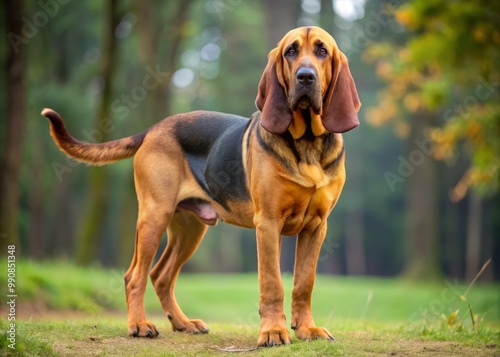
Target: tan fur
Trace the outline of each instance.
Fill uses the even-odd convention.
[[[61,118],[58,113],[50,109],[46,108],[40,113],[50,121],[50,134],[59,148],[68,156],[78,161],[97,166],[112,163],[133,156],[137,151],[141,145],[146,132],[129,137],[117,140],[99,144],[92,144],[79,141],[72,137],[66,130]]]

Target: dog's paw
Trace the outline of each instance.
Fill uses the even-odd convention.
[[[301,340],[305,340],[307,341],[319,339],[330,340],[335,340],[329,331],[325,328],[313,326],[308,326],[302,325],[304,326],[294,328],[296,337]]]
[[[261,329],[259,333],[258,344],[259,347],[271,347],[284,345],[292,343],[290,334],[287,328],[283,326],[275,326],[269,329]]]
[[[128,327],[128,332],[129,336],[136,337],[144,337],[153,338],[158,336],[159,332],[156,327],[152,322],[148,321],[143,321],[145,322],[129,324]]]
[[[205,334],[209,333],[209,329],[207,325],[203,321],[198,319],[178,321],[174,321],[171,315],[167,315],[172,324],[172,327],[174,331],[182,332],[190,334]]]

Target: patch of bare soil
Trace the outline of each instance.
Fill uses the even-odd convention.
[[[455,342],[439,341],[410,341],[406,340],[404,341],[400,341],[386,352],[386,355],[393,356],[430,356],[437,357],[441,356],[445,357],[452,356],[500,356],[500,353],[496,345],[490,346],[486,346],[483,348],[476,348],[465,346]]]

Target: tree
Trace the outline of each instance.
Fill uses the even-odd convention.
[[[141,61],[145,65],[155,66],[161,64],[162,71],[168,73],[158,86],[152,90],[151,100],[148,102],[151,106],[150,112],[151,116],[149,124],[155,123],[160,119],[172,114],[170,108],[170,92],[169,87],[171,77],[177,65],[181,52],[181,46],[187,34],[188,28],[186,25],[189,19],[189,14],[193,1],[189,0],[166,4],[158,2],[144,1],[135,0],[135,6],[138,17],[139,39]],[[165,12],[169,17],[167,21],[165,18]],[[162,48],[166,51],[158,50]]]
[[[7,0],[4,4],[4,12],[7,36],[9,43],[7,51],[7,59],[5,64],[6,92],[6,127],[0,166],[2,174],[0,181],[0,246],[5,253],[6,247],[12,244],[16,245],[16,250],[19,250],[19,213],[20,171],[22,160],[23,137],[25,114],[25,56],[23,30],[23,0]]]
[[[426,134],[434,124],[435,119],[432,114],[423,110],[410,115],[410,136],[407,161],[411,166],[412,173],[408,179],[407,203],[408,215],[408,222],[406,230],[406,238],[408,242],[406,264],[403,274],[409,278],[416,279],[438,278],[441,274],[439,245],[438,224],[440,213],[438,209],[439,198],[438,185],[438,174],[436,162],[432,157],[426,157],[423,146],[418,144],[423,142]]]
[[[77,252],[77,260],[79,264],[87,264],[95,257],[94,253],[97,242],[108,212],[108,198],[109,185],[106,168],[92,168],[89,191],[90,195],[86,210],[86,214],[83,219],[81,233],[79,237]],[[115,34],[115,30],[121,19],[118,7],[118,0],[107,0],[105,7],[106,16],[103,35],[103,49],[102,74],[104,85],[95,128],[100,128],[106,125],[106,121],[109,117],[112,98],[112,86],[116,57],[116,51],[117,43]],[[107,139],[107,129],[101,132],[103,141]]]
[[[270,49],[275,48],[278,42],[287,32],[296,27],[300,11],[300,2],[296,0],[291,1],[287,0],[277,0],[273,1],[264,1],[265,9],[265,22],[269,36],[269,43],[267,44]]]
[[[429,133],[435,145],[434,156],[441,160],[451,160],[464,141],[472,162],[450,194],[454,201],[462,199],[470,187],[474,187],[485,193],[498,191],[500,166],[497,159],[500,153],[500,144],[497,139],[500,131],[500,110],[499,93],[494,87],[498,85],[500,53],[500,32],[497,25],[500,14],[500,3],[483,0],[449,2],[445,0],[426,1],[415,0],[397,10],[396,18],[415,34],[408,41],[400,46],[383,42],[372,47],[367,54],[373,59],[378,59],[378,73],[389,85],[382,94],[380,105],[372,110],[370,119],[376,126],[390,121],[404,129],[405,125],[401,121],[405,113],[413,113],[423,108],[428,110],[441,119],[436,128]]]
[[[500,60],[500,33],[497,25],[500,12],[500,3],[483,0],[449,2],[445,0],[414,0],[396,10],[394,15],[408,30],[412,36],[400,44],[384,42],[373,45],[367,50],[367,56],[376,62],[378,74],[388,84],[380,96],[379,104],[368,111],[368,119],[376,126],[391,122],[402,136],[412,135],[412,140],[428,140],[434,144],[429,154],[437,159],[450,162],[463,147],[470,158],[470,165],[450,193],[450,198],[454,201],[462,200],[471,186],[482,194],[499,191],[499,167],[500,145],[497,138],[500,128],[500,108],[499,95],[494,87],[500,75],[498,64]],[[414,205],[415,210],[410,209],[412,223],[408,232],[412,254],[406,270],[418,278],[428,276],[429,266],[415,273],[416,260],[434,267],[438,264],[435,251],[437,235],[421,232],[422,225],[435,225],[436,211],[420,212]],[[415,173],[410,177],[410,207],[419,201],[424,205],[420,209],[430,209],[436,202],[423,204],[423,196],[431,197],[435,195],[435,181],[428,176],[428,181],[420,181],[420,191],[411,185],[430,168],[426,166],[432,162],[432,157],[425,157],[421,167],[414,168]],[[415,137],[415,128],[420,128],[421,138]],[[424,245],[429,249],[419,249]]]

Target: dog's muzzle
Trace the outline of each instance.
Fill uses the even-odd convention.
[[[295,77],[295,83],[294,90],[290,93],[289,98],[290,106],[293,112],[298,108],[303,109],[312,108],[314,112],[319,113],[321,109],[321,92],[319,88],[319,83],[317,74],[313,69],[306,67],[302,67],[297,70]]]

